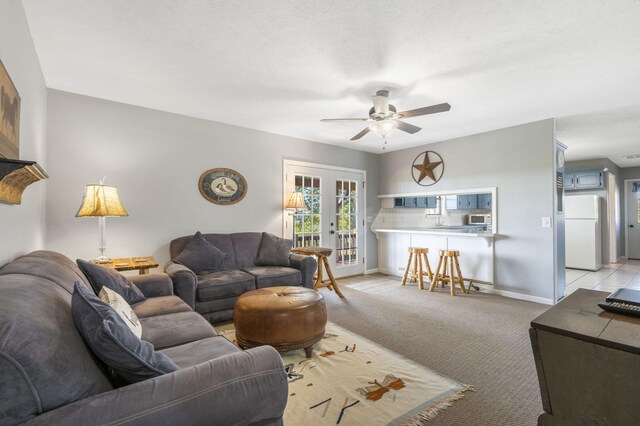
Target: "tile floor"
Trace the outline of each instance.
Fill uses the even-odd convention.
[[[568,295],[580,288],[584,288],[609,292],[612,292],[622,287],[640,290],[640,260],[630,260],[624,263],[612,264],[595,272],[573,269],[566,269],[566,280],[567,284],[564,295]]]

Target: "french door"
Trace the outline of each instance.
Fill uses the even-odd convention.
[[[328,166],[303,164],[294,162],[285,162],[285,203],[289,198],[290,194],[295,191],[301,192],[307,207],[285,212],[285,237],[294,239],[295,247],[305,247],[314,246],[332,248],[334,253],[328,258],[334,277],[342,277],[364,273],[365,242],[364,237],[364,172],[345,170]]]

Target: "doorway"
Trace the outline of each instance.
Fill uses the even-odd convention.
[[[607,197],[607,207],[609,241],[609,263],[617,263],[618,258],[617,245],[618,237],[617,239],[619,223],[619,196],[616,184],[616,176],[608,172]]]
[[[630,259],[640,259],[640,179],[630,180],[625,181],[625,193],[626,207],[625,211],[626,221],[626,233],[627,257]]]
[[[302,193],[306,207],[292,212],[285,211],[284,234],[287,238],[293,238],[295,247],[304,247],[315,246],[331,248],[334,252],[329,258],[330,266],[336,278],[355,275],[364,273],[366,251],[365,231],[365,193],[366,171],[349,169],[325,165],[284,160],[284,196],[285,202],[294,191]]]

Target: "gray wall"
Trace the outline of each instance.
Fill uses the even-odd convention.
[[[3,1],[0,10],[0,58],[12,79],[21,97],[20,124],[20,159],[36,161],[47,170],[45,160],[46,124],[46,100],[47,94],[44,81],[21,3],[17,1]],[[44,247],[45,207],[45,181],[31,184],[23,193],[21,205],[0,204],[0,266],[20,255]]]
[[[378,155],[372,154],[144,108],[52,90],[49,94],[48,166],[51,177],[47,190],[47,219],[46,248],[66,253],[73,258],[94,258],[97,252],[98,231],[97,218],[74,218],[81,202],[84,185],[96,182],[107,174],[107,183],[117,187],[129,217],[107,218],[106,236],[107,254],[113,257],[152,255],[163,264],[168,258],[168,244],[173,238],[200,232],[266,231],[282,235],[283,158],[367,170],[367,215],[378,212]],[[226,167],[242,172],[248,183],[248,193],[241,203],[228,206],[219,206],[206,201],[199,193],[197,185],[201,172],[216,167]],[[377,246],[375,236],[369,232],[367,269],[377,268]]]
[[[545,298],[553,300],[554,272],[553,233],[555,228],[541,228],[542,216],[554,217],[554,121],[552,119],[389,153],[381,156],[380,189],[381,194],[418,192],[428,190],[414,183],[410,171],[410,167],[415,157],[424,150],[432,150],[441,155],[445,163],[444,175],[437,184],[427,189],[436,191],[486,187],[497,187],[498,233],[495,244],[495,289]]]

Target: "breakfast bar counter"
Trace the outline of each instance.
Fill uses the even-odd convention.
[[[471,229],[465,229],[462,227],[447,227],[415,228],[401,227],[372,229],[372,232],[376,233],[395,233],[418,234],[436,235],[458,237],[477,237],[493,239],[496,235],[489,231],[482,231]]]
[[[378,262],[380,271],[392,275],[401,276],[406,266],[407,253],[408,247],[420,247],[429,249],[428,257],[431,264],[436,265],[438,261],[439,250],[455,250],[460,251],[460,265],[464,279],[487,284],[494,284],[494,240],[497,235],[486,231],[476,231],[461,229],[446,229],[393,227],[373,229],[378,239]]]

